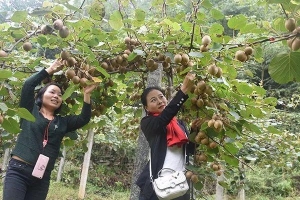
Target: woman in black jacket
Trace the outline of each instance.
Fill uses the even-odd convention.
[[[149,144],[151,153],[151,165],[153,180],[157,178],[159,171],[163,168],[170,168],[176,171],[184,171],[188,160],[187,156],[189,152],[193,152],[195,145],[188,142],[188,132],[184,124],[175,117],[183,103],[188,99],[187,93],[190,91],[194,84],[193,82],[195,75],[191,73],[188,73],[185,78],[181,87],[169,104],[161,89],[157,87],[149,87],[144,90],[141,96],[141,100],[147,114],[141,121],[141,128]],[[156,200],[158,199],[152,187],[149,170],[149,162],[143,170],[136,183],[141,189],[139,200]],[[179,200],[188,200],[190,195],[188,190],[186,194],[175,199]]]
[[[27,108],[35,118],[34,122],[23,119],[20,122],[21,131],[18,136],[16,144],[11,154],[12,157],[9,163],[5,177],[3,193],[3,200],[42,200],[46,199],[50,182],[51,171],[53,170],[56,158],[58,157],[61,142],[66,133],[73,131],[82,127],[90,121],[91,115],[91,103],[90,96],[96,85],[90,85],[83,88],[83,106],[80,114],[63,116],[58,115],[60,109],[62,104],[62,95],[63,91],[59,85],[55,83],[50,83],[41,88],[35,98],[35,87],[52,74],[62,69],[62,65],[61,61],[57,60],[48,67],[34,74],[26,80],[23,86],[21,94],[20,107]],[[49,158],[48,164],[39,165],[38,171],[38,178],[32,175],[33,170],[36,163],[42,163],[37,160],[42,153],[42,158]],[[40,172],[45,172],[41,176]]]

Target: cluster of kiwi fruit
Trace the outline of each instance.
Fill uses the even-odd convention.
[[[253,48],[249,46],[247,46],[243,49],[245,50],[237,50],[235,54],[235,59],[241,62],[245,62],[250,59],[250,58],[253,53]]]
[[[214,114],[210,120],[208,122],[208,127],[214,128],[213,129],[217,132],[221,132],[223,130],[224,126],[224,124],[222,120],[223,119],[220,115],[216,114]]]
[[[213,92],[213,90],[211,86],[207,84],[206,83],[204,80],[201,80],[197,82],[197,83],[194,87],[192,92],[197,96],[195,96],[191,98],[191,105],[192,109],[202,108],[205,106],[213,107],[212,103],[213,102],[209,101],[209,97],[212,96]]]
[[[45,35],[50,34],[55,30],[58,30],[58,34],[61,38],[65,38],[69,36],[70,32],[67,26],[66,27],[61,19],[57,19],[53,21],[53,25],[52,26],[48,25],[43,25],[40,27],[41,31],[41,33]]]
[[[95,67],[92,67],[87,64],[86,63],[77,61],[74,57],[70,55],[70,53],[64,50],[64,51],[61,52],[60,57],[62,60],[63,65],[67,67],[67,69],[65,72],[65,76],[66,76],[68,80],[72,81],[74,84],[78,84],[82,87],[86,87],[89,82],[89,81],[93,81],[93,78],[95,75],[96,70]]]
[[[204,35],[202,38],[202,43],[200,47],[200,51],[203,52],[207,52],[209,49],[209,45],[210,45],[212,41],[210,36],[208,35]]]
[[[187,180],[191,180],[193,184],[194,183],[195,184],[199,182],[199,178],[198,175],[191,171],[186,171],[185,175],[187,179]]]
[[[210,164],[210,168],[214,171],[217,176],[218,176],[222,175],[222,171],[220,170],[222,170],[222,166],[218,163],[216,162],[214,162]]]
[[[207,136],[206,132],[202,130],[200,130],[195,137],[195,142],[198,144],[206,145],[208,148],[213,149],[217,147],[218,146],[217,142],[216,142]]]
[[[297,27],[297,24],[295,19],[294,18],[290,18],[285,21],[285,28],[295,36],[287,40],[287,43],[289,47],[290,48],[294,51],[297,51],[300,47],[300,36],[299,38],[300,30],[300,26]]]
[[[176,70],[178,74],[179,73],[183,71],[188,67],[192,67],[194,64],[195,63],[191,60],[190,59],[188,54],[184,53],[179,53],[174,55],[174,63],[177,64]]]
[[[212,64],[208,66],[207,69],[207,70],[209,74],[218,78],[220,78],[222,76],[223,72],[221,68],[217,66],[215,65],[217,64]]]
[[[123,53],[122,53],[110,58],[107,58],[101,61],[101,67],[104,69],[108,72],[118,72],[122,74],[126,73],[128,71],[137,69],[144,64],[144,59],[139,55],[135,57],[132,61],[128,62],[128,57],[131,53],[136,47],[139,43],[136,39],[128,37],[125,37],[124,42],[126,46],[126,48]]]

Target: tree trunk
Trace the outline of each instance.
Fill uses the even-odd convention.
[[[57,175],[57,182],[60,182],[62,177],[63,170],[65,162],[66,154],[66,148],[64,145],[62,155],[63,155],[60,160],[60,163]]]
[[[218,183],[224,180],[224,175],[222,171],[222,173],[219,177],[218,175],[216,187],[216,200],[223,200],[224,198],[223,199],[224,195],[224,188],[220,185]]]
[[[138,186],[135,183],[138,177],[144,168],[144,167],[148,161],[149,147],[148,143],[142,131],[140,129],[139,134],[138,141],[136,150],[136,154],[134,163],[134,167],[132,177],[131,189],[130,200],[135,200],[139,199],[140,190]],[[162,72],[162,66],[160,63],[158,69],[152,72],[149,72],[147,79],[147,87],[154,86],[161,86]],[[145,117],[145,112],[143,108],[143,112],[141,117]]]
[[[80,199],[84,199],[86,186],[87,181],[88,173],[90,162],[91,155],[93,143],[94,133],[92,129],[91,128],[88,132],[88,149],[84,156],[84,160],[82,168],[80,183],[78,198]]]
[[[6,171],[7,166],[10,156],[10,148],[6,148],[4,153],[3,158],[1,170],[4,175],[4,171]],[[2,182],[4,182],[5,175],[4,177],[3,175]]]

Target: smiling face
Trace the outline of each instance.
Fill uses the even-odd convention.
[[[61,90],[58,86],[54,85],[50,85],[46,90],[43,95],[42,106],[43,107],[50,110],[54,111],[60,107],[62,103],[62,95]]]
[[[155,113],[161,113],[163,111],[167,104],[167,100],[161,91],[154,89],[148,93],[146,97],[147,105],[146,104],[145,108],[148,112]]]

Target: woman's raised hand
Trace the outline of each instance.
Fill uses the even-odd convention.
[[[194,81],[195,77],[196,77],[194,73],[189,72],[189,74],[188,72],[184,79],[181,87],[181,91],[186,94],[186,93],[190,92],[194,85]]]
[[[52,74],[61,70],[62,70],[64,65],[63,65],[61,61],[62,61],[61,59],[57,59],[45,70],[47,71],[49,75],[53,75]]]

